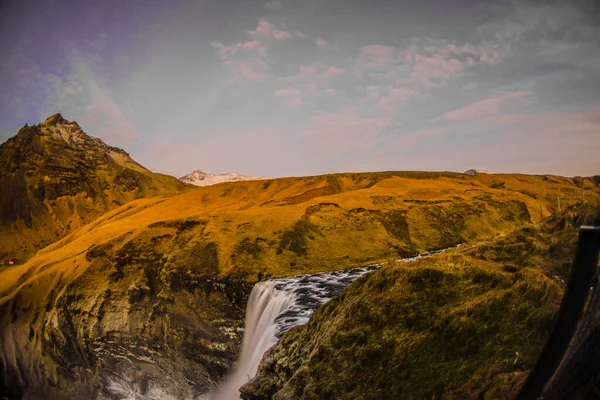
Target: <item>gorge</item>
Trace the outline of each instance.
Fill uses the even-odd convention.
[[[447,360],[467,360],[475,346],[449,323],[468,320],[474,334],[490,324],[468,310],[493,300],[493,296],[531,296],[531,300],[498,309],[522,317],[511,324],[524,329],[518,334],[505,330],[502,346],[488,345],[497,365],[480,358],[465,364],[472,369],[457,377],[448,372],[443,381],[417,375],[401,380],[415,394],[454,393],[464,377],[473,381],[467,389],[488,384],[507,371],[517,345],[522,363],[510,368],[528,369],[543,338],[562,288],[554,276],[566,277],[573,234],[581,206],[594,207],[600,197],[599,177],[571,178],[547,175],[487,174],[468,175],[448,172],[401,172],[349,173],[226,183],[196,188],[145,169],[120,150],[87,136],[76,124],[56,115],[39,125],[26,127],[0,147],[0,180],[15,190],[0,192],[0,204],[14,205],[17,191],[27,207],[5,207],[0,223],[0,252],[18,263],[0,267],[0,394],[11,399],[57,398],[158,399],[196,398],[219,387],[238,359],[242,366],[234,392],[242,385],[243,399],[271,399],[278,391],[300,390],[295,385],[305,381],[307,399],[327,395],[341,398],[349,393],[377,393],[347,358],[351,353],[373,363],[373,378],[391,393],[398,393],[400,382],[376,372],[392,363],[385,354],[404,354],[411,371],[423,371],[422,357],[401,348],[431,334],[430,342],[452,334],[456,353],[437,360],[426,348],[421,353],[442,370]],[[353,279],[353,267],[387,263],[384,267],[336,294]],[[449,248],[460,243],[466,246],[409,263],[392,262],[431,249]],[[241,341],[247,305],[253,321],[244,351]],[[315,395],[317,375],[332,387]],[[420,328],[438,323],[438,332],[421,332]],[[493,333],[486,330],[475,337],[487,341]],[[291,306],[275,324],[269,321]],[[259,281],[250,303],[251,288]],[[560,197],[562,210],[557,209],[556,198]],[[340,364],[349,375],[340,376]]]

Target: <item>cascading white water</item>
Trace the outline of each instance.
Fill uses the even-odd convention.
[[[260,282],[255,285],[249,297],[246,315],[245,328],[241,354],[237,369],[227,378],[219,392],[204,397],[213,400],[239,400],[239,388],[256,375],[257,368],[265,352],[271,347],[276,344],[280,336],[291,327],[306,323],[313,312],[334,296],[339,294],[350,283],[359,277],[381,266],[373,265],[368,267],[306,275]]]
[[[277,342],[277,327],[274,323],[276,318],[291,307],[294,301],[294,296],[283,291],[277,290],[275,281],[265,281],[255,285],[249,298],[246,314],[245,329],[241,354],[237,369],[228,377],[220,391],[213,398],[217,400],[224,400],[239,399],[239,387],[255,376],[259,362],[266,351]]]
[[[379,268],[383,264],[374,264],[367,267],[305,275],[260,282],[255,285],[248,300],[244,335],[241,354],[237,369],[226,379],[220,390],[216,393],[202,396],[206,399],[217,400],[238,400],[240,387],[255,376],[260,362],[265,352],[271,347],[277,343],[282,334],[294,326],[307,323],[312,313],[333,297],[339,295],[345,287],[355,280],[369,272]],[[398,260],[404,262],[409,262],[425,256],[444,251],[438,250],[419,255],[415,257]]]

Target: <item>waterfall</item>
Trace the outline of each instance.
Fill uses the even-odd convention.
[[[241,354],[237,368],[228,377],[218,392],[204,395],[202,399],[219,400],[239,400],[239,388],[256,375],[258,366],[265,352],[271,347],[277,343],[282,334],[294,326],[307,323],[312,313],[333,297],[339,295],[345,287],[360,277],[382,266],[384,264],[375,264],[366,267],[304,275],[271,280],[257,283],[254,287],[249,298],[246,312],[245,329]],[[396,260],[403,262],[410,262],[422,257],[438,253],[445,250],[435,250],[406,259]]]
[[[277,290],[275,281],[265,281],[255,285],[249,298],[246,312],[245,329],[241,354],[237,369],[226,380],[221,390],[213,398],[217,400],[226,400],[239,399],[239,387],[255,376],[259,364],[264,353],[277,342],[275,319],[284,312],[290,308],[295,300],[292,294]]]
[[[260,282],[255,285],[249,297],[246,314],[245,329],[241,353],[237,368],[228,376],[218,392],[202,397],[206,399],[219,400],[239,400],[239,388],[256,375],[258,366],[265,352],[277,342],[283,333],[294,326],[306,323],[314,311],[334,296],[339,295],[346,286],[361,276],[381,266],[379,264],[366,267],[346,270],[305,275]]]

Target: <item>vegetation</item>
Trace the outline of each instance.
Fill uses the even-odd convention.
[[[167,394],[178,398],[200,394],[215,385],[235,360],[242,333],[244,309],[252,283],[265,278],[338,269],[390,260],[459,243],[476,243],[500,235],[493,242],[448,253],[456,258],[442,264],[437,257],[409,268],[389,267],[372,277],[372,295],[360,291],[360,284],[322,310],[334,316],[305,328],[331,346],[348,345],[359,357],[386,360],[385,352],[393,348],[406,363],[403,374],[438,358],[412,359],[402,356],[443,334],[460,344],[466,334],[485,333],[464,350],[435,348],[449,368],[457,355],[474,364],[463,369],[467,382],[441,370],[440,376],[456,382],[443,393],[469,393],[505,369],[508,354],[518,347],[523,369],[535,353],[504,329],[517,315],[496,321],[489,312],[505,300],[516,308],[520,294],[532,300],[522,304],[531,315],[530,349],[538,348],[560,292],[557,280],[540,274],[566,276],[564,249],[570,242],[557,239],[546,248],[560,264],[528,249],[545,243],[546,233],[523,233],[518,241],[503,235],[557,213],[559,196],[562,209],[581,202],[582,186],[586,202],[598,201],[600,179],[543,176],[402,172],[360,173],[228,183],[188,190],[173,178],[151,173],[131,160],[126,153],[88,137],[75,126],[55,116],[39,126],[26,128],[0,148],[0,185],[13,189],[0,195],[0,254],[12,254],[20,248],[25,255],[53,241],[24,263],[0,269],[0,389],[11,383],[16,397],[23,394],[60,398],[103,397],[111,384],[126,387],[129,392],[152,390],[153,384],[173,390]],[[336,359],[310,341],[304,346],[325,352],[300,370],[320,372],[329,381],[352,353],[341,351]],[[339,306],[355,300],[359,305],[351,306],[362,327],[374,337],[342,329],[333,343],[317,327],[347,322]],[[323,395],[353,393],[348,382],[338,378],[338,383],[325,382]],[[487,320],[504,335],[499,348],[489,347]],[[476,359],[480,346],[499,361],[494,367]],[[68,146],[58,138],[71,129],[78,133]],[[441,387],[423,385],[422,395],[440,393]],[[291,369],[287,372],[313,386],[312,375],[298,375]],[[359,370],[348,369],[358,386],[364,385]],[[385,387],[382,370],[373,377],[379,386]],[[391,389],[403,394],[412,387],[401,385]],[[455,321],[467,321],[464,333]],[[403,306],[394,299],[402,299],[413,307]],[[29,151],[41,156],[21,157]],[[288,374],[275,378],[285,382]],[[13,202],[15,195],[26,201]],[[387,331],[379,317],[391,327]],[[280,387],[269,383],[272,392]]]
[[[536,226],[527,227],[497,238],[489,243],[471,244],[411,263],[392,264],[360,279],[315,313],[308,324],[290,330],[266,356],[256,377],[242,388],[243,399],[375,399],[394,398],[417,399],[473,399],[512,398],[538,356],[549,333],[562,296],[562,280],[555,277],[557,270],[566,274],[565,265],[573,259],[578,226],[594,221],[600,222],[600,208],[573,208]]]

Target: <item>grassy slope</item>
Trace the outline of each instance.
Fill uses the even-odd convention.
[[[51,262],[44,270],[48,273],[56,269],[71,272],[71,265],[56,261],[81,256],[92,247],[105,244],[125,234],[132,240],[142,232],[162,230],[161,222],[190,219],[196,224],[189,242],[175,245],[177,228],[164,233],[160,244],[151,244],[176,260],[187,244],[202,241],[217,243],[219,270],[222,275],[230,273],[255,275],[260,269],[277,276],[328,269],[335,269],[441,247],[492,235],[513,229],[521,224],[538,221],[556,211],[556,199],[560,194],[563,208],[580,200],[580,191],[570,178],[518,175],[482,175],[471,177],[459,174],[415,173],[373,173],[336,175],[223,184],[194,190],[177,196],[136,200],[109,213],[43,250],[28,263],[5,272],[0,291],[5,293],[25,271],[34,276],[35,271]],[[586,194],[589,198],[598,196],[598,189],[590,180],[586,180]]]
[[[110,212],[41,251],[25,264],[0,270],[1,346],[9,369],[18,364],[24,386],[37,387],[50,380],[63,391],[72,379],[89,383],[94,370],[103,370],[94,351],[63,371],[64,356],[73,352],[63,344],[77,339],[80,353],[90,353],[89,342],[118,333],[133,343],[142,339],[158,362],[167,359],[164,350],[195,367],[171,364],[160,367],[175,370],[202,370],[208,384],[219,378],[236,353],[227,334],[241,324],[246,287],[243,282],[273,276],[344,268],[370,262],[393,259],[417,252],[493,236],[528,224],[554,212],[558,194],[564,207],[580,200],[577,182],[567,178],[518,175],[469,176],[443,173],[367,173],[229,183],[197,189],[171,197],[138,199]],[[585,180],[587,199],[598,198],[598,189],[590,179]],[[156,345],[157,337],[164,337],[168,345]],[[74,327],[65,334],[64,326]],[[217,346],[221,351],[205,350]],[[204,347],[196,348],[201,338]]]
[[[308,324],[291,330],[266,356],[256,378],[243,388],[244,399],[423,399],[512,399],[518,387],[537,358],[550,329],[562,295],[562,287],[553,276],[566,272],[574,254],[578,227],[600,217],[600,208],[582,210],[572,209],[535,227],[523,228],[488,242],[468,245],[409,264],[389,265],[351,285],[343,294],[317,311]]]

